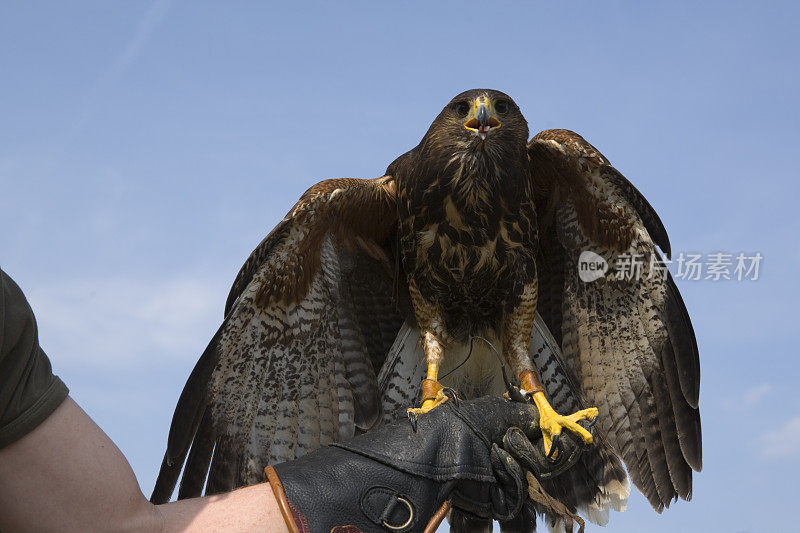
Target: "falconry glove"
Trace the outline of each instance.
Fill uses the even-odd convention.
[[[538,474],[564,470],[563,461],[577,459],[564,453],[564,460],[552,464],[524,435],[538,437],[538,413],[534,405],[489,397],[470,401],[448,402],[418,418],[416,426],[404,419],[344,442],[322,448],[294,461],[267,467],[265,471],[290,531],[350,533],[375,531],[420,532],[434,531],[452,505],[475,516],[507,521],[519,513],[527,496],[526,469]]]

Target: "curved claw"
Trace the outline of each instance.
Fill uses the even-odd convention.
[[[561,444],[561,434],[557,434],[552,437],[552,439],[549,452],[546,454],[546,458],[553,464],[557,463],[560,458]]]
[[[542,432],[545,451],[546,455],[550,458],[553,453],[553,445],[556,439],[561,433],[564,427],[582,439],[584,443],[589,444],[593,442],[593,437],[592,433],[577,422],[585,419],[592,420],[598,416],[598,408],[592,408],[584,409],[570,415],[564,416],[555,412],[546,399],[543,392],[536,392],[533,398],[540,414],[540,427]]]
[[[595,417],[591,419],[585,419],[581,422],[586,422],[586,424],[582,424],[582,427],[589,431],[593,438],[595,436],[595,432],[594,429],[599,418],[597,415],[596,417]]]
[[[407,416],[411,424],[413,432],[416,433],[417,429],[417,415],[409,409],[407,412]]]
[[[522,390],[522,389],[514,384],[509,384],[506,394],[508,394],[509,399],[516,402],[523,403],[530,403],[530,399]]]
[[[453,401],[454,405],[457,407],[460,401],[455,390],[450,387],[444,387],[441,392],[445,396],[449,399]]]

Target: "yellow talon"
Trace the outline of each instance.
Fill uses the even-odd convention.
[[[547,400],[543,392],[538,392],[533,395],[533,399],[540,413],[540,420],[539,422],[543,437],[543,441],[545,454],[549,454],[553,443],[553,438],[561,433],[563,426],[579,435],[585,443],[593,443],[593,438],[590,432],[578,424],[578,421],[585,419],[592,420],[598,415],[599,411],[594,407],[581,410],[569,415],[560,415],[553,409]]]
[[[428,366],[427,376],[422,383],[422,393],[423,401],[421,407],[417,408],[408,408],[407,413],[416,417],[429,411],[445,402],[449,399],[443,392],[443,386],[437,381],[438,371],[438,364],[430,363]]]
[[[423,401],[421,407],[417,408],[409,408],[406,413],[416,416],[426,413],[445,402],[449,400],[448,396],[444,394],[442,390],[439,390],[437,393],[435,398],[431,399],[427,399]]]

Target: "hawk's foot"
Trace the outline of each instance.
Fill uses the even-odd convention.
[[[442,391],[439,391],[434,399],[428,399],[424,400],[419,408],[409,408],[407,411],[409,415],[419,416],[420,415],[426,413],[451,399],[450,397]]]
[[[445,389],[437,380],[425,379],[422,384],[422,391],[423,401],[421,407],[417,408],[409,408],[407,411],[409,417],[415,419],[420,415],[428,412],[434,408],[451,399],[456,399],[452,389]]]
[[[588,444],[593,442],[593,435],[586,429],[577,423],[581,420],[594,420],[598,415],[598,409],[595,407],[584,409],[570,415],[560,415],[551,407],[543,392],[537,392],[533,395],[533,399],[539,411],[540,417],[540,427],[543,437],[544,450],[546,455],[550,455],[553,442],[562,432],[562,428],[566,428],[579,436],[584,442]]]

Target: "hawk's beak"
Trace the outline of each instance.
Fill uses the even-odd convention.
[[[482,139],[485,139],[488,133],[493,129],[499,128],[501,124],[496,115],[489,100],[485,97],[478,97],[475,101],[468,119],[464,124],[465,129],[476,132]]]

